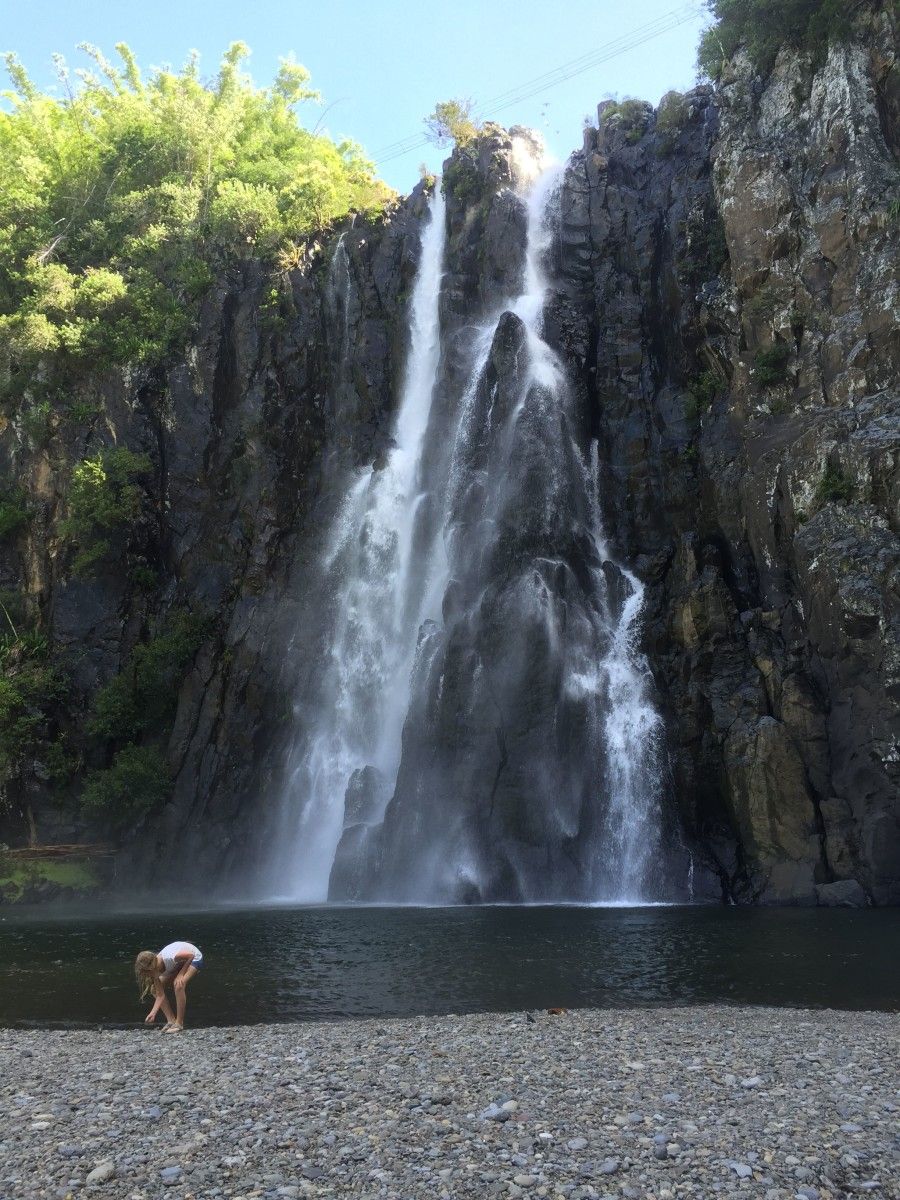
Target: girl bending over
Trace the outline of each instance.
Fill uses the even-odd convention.
[[[135,974],[142,1000],[152,994],[156,999],[144,1022],[152,1025],[161,1009],[166,1018],[165,1034],[183,1031],[186,1005],[186,985],[201,968],[203,961],[202,952],[194,944],[184,941],[174,941],[158,952],[141,951],[135,959]],[[166,986],[169,982],[173,984],[176,1006],[174,1014],[166,993]]]

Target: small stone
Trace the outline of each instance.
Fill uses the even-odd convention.
[[[739,1178],[751,1178],[753,1173],[752,1169],[749,1165],[741,1163],[733,1163],[731,1165],[732,1169]]]
[[[763,1082],[759,1075],[741,1079],[741,1086],[746,1089],[753,1089],[759,1086]]]
[[[174,1185],[178,1180],[182,1173],[182,1168],[178,1165],[173,1164],[162,1168],[159,1172],[162,1181],[168,1186]]]
[[[513,1182],[519,1187],[527,1189],[535,1186],[538,1181],[537,1177],[533,1175],[523,1174],[518,1174],[513,1177]]]
[[[569,1150],[576,1151],[584,1149],[587,1145],[587,1140],[583,1137],[576,1137],[569,1140],[566,1144]]]
[[[603,1175],[611,1175],[615,1173],[619,1170],[620,1164],[619,1160],[614,1158],[607,1158],[599,1165],[599,1173]]]
[[[87,1185],[98,1184],[102,1184],[108,1181],[114,1177],[116,1172],[115,1166],[112,1160],[105,1160],[92,1170],[88,1174],[85,1181]]]

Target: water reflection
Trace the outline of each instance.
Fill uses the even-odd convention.
[[[129,968],[138,948],[156,948],[174,937],[188,937],[203,948],[207,963],[190,996],[192,1023],[239,1023],[345,1017],[585,1006],[601,1007],[719,1002],[846,1008],[900,1009],[900,911],[868,911],[669,908],[618,909],[497,907],[436,909],[390,908],[288,908],[114,915],[8,912],[0,922],[0,1022],[119,1024],[142,1018]]]

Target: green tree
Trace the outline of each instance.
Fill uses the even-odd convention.
[[[69,500],[70,515],[61,525],[62,534],[78,543],[79,553],[73,564],[76,574],[85,573],[94,567],[110,550],[109,536],[119,531],[128,531],[141,515],[144,493],[139,481],[150,473],[152,465],[148,455],[136,454],[123,446],[96,452],[95,456],[84,459],[73,468]]]
[[[13,396],[34,382],[36,364],[56,364],[70,376],[74,367],[120,362],[153,362],[185,342],[200,299],[222,261],[251,254],[275,261],[277,250],[354,211],[379,211],[392,196],[358,146],[306,130],[297,107],[319,99],[303,66],[284,60],[270,88],[256,88],[243,69],[248,47],[234,42],[211,81],[203,82],[195,55],[178,71],[157,68],[144,78],[129,47],[119,43],[114,65],[95,46],[81,46],[91,65],[73,82],[63,59],[56,57],[62,99],[40,92],[14,55],[5,55],[12,88],[4,94],[8,109],[0,112],[0,354],[0,388]]]
[[[82,796],[82,805],[86,812],[107,818],[115,824],[123,824],[143,816],[165,802],[170,795],[172,784],[170,774],[162,753],[153,746],[129,745],[120,750],[109,767],[94,770],[89,773]]]
[[[475,138],[480,128],[480,123],[472,118],[473,102],[467,99],[455,99],[437,103],[433,111],[424,119],[428,139],[439,147],[453,142],[458,146],[465,146]]]
[[[774,64],[779,49],[784,45],[807,50],[818,58],[825,52],[830,41],[847,38],[851,29],[855,6],[844,0],[706,0],[715,22],[701,37],[698,53],[698,66],[705,75],[718,80],[725,64],[741,46],[745,47],[754,65],[761,71],[768,72]]]

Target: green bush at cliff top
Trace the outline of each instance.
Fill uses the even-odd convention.
[[[202,81],[196,55],[179,71],[155,69],[144,79],[128,46],[117,45],[120,64],[114,67],[95,47],[85,47],[94,68],[71,81],[63,59],[57,59],[62,99],[40,92],[13,54],[5,58],[14,89],[4,94],[8,111],[0,111],[0,376],[0,387],[13,394],[31,381],[34,364],[52,354],[68,365],[154,361],[186,339],[199,300],[221,260],[249,255],[273,256],[280,247],[354,211],[380,210],[391,196],[357,146],[310,132],[301,125],[294,106],[317,98],[304,67],[284,61],[271,88],[256,89],[240,68],[248,48],[234,42],[211,82]]]
[[[830,41],[847,38],[852,25],[853,5],[847,0],[707,0],[715,22],[702,36],[698,52],[698,66],[703,73],[714,79],[718,79],[726,62],[741,46],[745,47],[754,65],[763,72],[768,72],[774,64],[779,49],[785,45],[808,51],[818,58],[825,52]]]
[[[600,123],[601,127],[609,126],[616,122],[620,123],[626,142],[631,145],[636,144],[643,136],[647,128],[649,113],[648,105],[643,101],[631,97],[620,102],[615,102],[606,106],[600,114]]]

